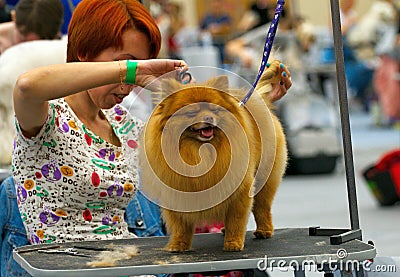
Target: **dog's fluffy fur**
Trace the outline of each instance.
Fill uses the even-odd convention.
[[[162,86],[163,100],[156,107],[146,126],[141,142],[140,159],[144,193],[158,201],[163,210],[162,215],[171,236],[166,249],[173,252],[182,252],[190,249],[194,232],[194,226],[206,222],[224,222],[225,226],[224,251],[239,251],[243,249],[247,223],[250,212],[253,211],[257,227],[254,233],[256,238],[267,238],[272,236],[273,232],[271,209],[272,202],[285,170],[287,158],[286,140],[280,122],[273,113],[268,94],[271,89],[271,82],[279,82],[279,61],[274,61],[264,73],[254,94],[244,106],[237,105],[247,91],[229,89],[228,78],[223,76],[212,79],[203,84],[182,85],[176,81],[165,81]]]
[[[134,257],[139,255],[139,249],[134,245],[130,245],[128,246],[124,246],[114,250],[110,251],[103,251],[96,255],[92,261],[88,262],[87,263],[88,266],[93,267],[111,267],[116,266],[119,261],[124,260],[130,259]]]

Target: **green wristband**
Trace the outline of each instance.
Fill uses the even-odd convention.
[[[126,77],[125,83],[128,84],[135,84],[136,76],[137,66],[137,62],[135,61],[127,60],[126,63],[127,66]]]

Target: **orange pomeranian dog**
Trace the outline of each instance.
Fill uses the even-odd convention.
[[[142,191],[151,199],[155,200],[162,208],[162,215],[170,236],[166,250],[174,252],[181,252],[191,249],[195,226],[204,223],[223,222],[225,227],[224,236],[224,251],[239,251],[243,249],[248,217],[253,212],[257,226],[254,234],[256,238],[267,238],[272,236],[274,231],[271,210],[273,200],[286,168],[287,152],[285,136],[279,121],[273,113],[268,94],[271,89],[271,83],[279,80],[279,61],[274,61],[264,73],[253,95],[244,106],[239,105],[239,101],[243,98],[247,91],[229,88],[228,78],[224,76],[214,78],[202,84],[191,84],[183,85],[174,80],[164,81],[162,85],[162,100],[155,108],[145,127],[140,145],[140,162],[143,184]]]

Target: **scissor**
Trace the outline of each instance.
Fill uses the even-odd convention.
[[[39,249],[38,251],[39,253],[56,254],[61,254],[74,256],[85,257],[91,257],[90,255],[82,254],[78,253],[78,250],[74,248],[70,247],[72,248],[58,249]]]

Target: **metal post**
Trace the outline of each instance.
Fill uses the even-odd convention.
[[[348,106],[346,82],[344,67],[344,56],[342,36],[339,4],[339,0],[330,0],[331,4],[332,25],[336,60],[336,67],[338,86],[340,110],[342,132],[342,136],[344,151],[344,157],[346,172],[347,188],[349,207],[351,225],[351,229],[355,230],[359,229],[359,221],[357,200],[355,180],[353,158],[350,125]]]

